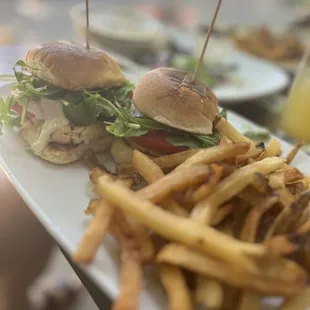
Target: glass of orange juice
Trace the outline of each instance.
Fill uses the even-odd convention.
[[[308,45],[304,56],[298,68],[296,76],[289,93],[288,100],[285,107],[282,112],[280,121],[281,125],[281,128],[285,131],[287,135],[296,140],[306,142],[310,142],[310,49],[310,45]]]

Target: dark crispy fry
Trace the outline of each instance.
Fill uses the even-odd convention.
[[[222,306],[222,310],[234,310],[238,309],[239,310],[238,308],[242,291],[239,289],[234,287],[227,284],[223,284],[224,296],[224,301]]]
[[[287,164],[291,163],[294,159],[298,152],[304,144],[302,143],[298,143],[297,145],[293,147],[293,148],[288,154],[286,157]]]
[[[265,199],[265,195],[261,195],[263,194],[261,193],[251,185],[249,186],[248,186],[238,194],[238,197],[242,199],[244,201],[249,205],[253,207],[260,203]]]
[[[236,165],[227,163],[226,162],[222,162],[221,165],[223,169],[222,172],[222,178],[224,178],[228,176],[238,169],[238,167]]]
[[[292,233],[296,230],[296,224],[299,220],[303,212],[307,207],[310,200],[310,191],[308,190],[300,195],[300,197],[287,208],[283,209],[283,210],[276,219],[274,223],[270,229],[267,237],[269,238],[274,235]]]
[[[212,226],[214,226],[218,225],[229,216],[232,212],[234,205],[233,203],[229,203],[220,207],[217,211],[217,213],[216,213],[212,223]]]
[[[310,245],[310,232],[305,232],[307,233],[297,233],[286,235],[279,235],[265,241],[264,244],[274,253],[278,255],[286,256],[291,254],[299,250],[304,250],[304,249],[308,250]]]
[[[251,242],[255,242],[260,222],[263,215],[267,210],[274,206],[274,204],[278,202],[279,198],[278,196],[270,196],[258,205],[250,210],[246,217],[240,236],[240,239],[244,241]]]
[[[304,183],[302,182],[298,182],[297,180],[297,182],[286,184],[286,186],[292,195],[296,195],[300,194],[307,189],[304,188]]]

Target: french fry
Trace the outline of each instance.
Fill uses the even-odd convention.
[[[261,310],[261,299],[263,297],[258,294],[250,292],[244,292],[242,295],[238,309],[239,310]]]
[[[223,303],[224,296],[224,292],[221,285],[218,281],[201,276],[198,276],[197,287],[195,294],[195,299],[198,305],[202,305],[208,309],[221,309],[221,307]]]
[[[126,219],[134,237],[139,247],[140,254],[141,258],[141,261],[145,264],[152,262],[155,254],[155,249],[150,237],[148,230],[139,222],[134,218],[127,216],[126,215]]]
[[[217,211],[213,219],[211,227],[212,226],[216,226],[220,224],[229,214],[231,214],[234,205],[232,204],[234,203],[229,203],[220,207]]]
[[[116,175],[123,174],[133,174],[137,172],[134,168],[132,164],[120,164],[116,165]]]
[[[293,297],[292,298],[287,300],[284,302],[279,310],[305,310],[309,307],[310,303],[310,289],[309,287],[305,289],[304,289],[302,293],[297,296]]]
[[[283,209],[276,219],[273,224],[270,228],[267,235],[267,239],[274,235],[279,234],[293,233],[296,228],[296,223],[300,218],[303,212],[307,207],[310,200],[310,192],[309,190],[299,195],[301,196],[288,207]]]
[[[191,157],[178,166],[175,170],[179,171],[187,167],[188,167],[200,164],[208,164],[217,163],[227,159],[232,158],[245,153],[249,150],[250,146],[249,143],[241,142],[239,143],[235,143],[220,145],[213,147],[201,150],[196,154]]]
[[[257,146],[253,144],[252,143],[250,150],[245,154],[237,156],[236,161],[237,165],[246,163],[250,160],[253,160],[253,162],[265,151],[264,142],[261,146],[260,144]]]
[[[239,305],[241,296],[242,290],[241,290],[230,285],[224,284],[223,283],[224,298],[223,307],[222,305],[222,310],[237,310]]]
[[[174,244],[169,244],[160,251],[156,258],[156,262],[171,264],[185,268],[202,275],[208,276],[240,288],[252,290],[261,294],[268,295],[294,296],[300,292],[305,287],[307,280],[307,276],[305,271],[295,263],[289,260],[279,258],[270,265],[266,264],[258,271],[252,272],[247,272],[237,267],[233,267],[213,258],[194,251],[189,251],[185,246]]]
[[[275,191],[274,193],[279,196],[280,200],[280,202],[284,208],[289,208],[289,207],[295,200],[294,196],[291,193],[288,189],[289,188],[284,187]]]
[[[287,169],[285,169],[285,181],[286,183],[293,182],[300,180],[301,180],[305,177],[304,176],[297,168],[290,167]]]
[[[181,164],[188,159],[196,154],[201,150],[199,149],[195,149],[193,150],[189,150],[174,154],[168,155],[163,156],[159,157],[153,159],[154,163],[160,167],[162,169],[173,168]]]
[[[162,202],[161,201],[161,206],[166,210],[167,210],[176,215],[187,218],[189,217],[190,213],[187,209],[183,208],[180,204],[175,201],[175,199],[169,198],[167,198],[167,199]]]
[[[222,177],[224,178],[228,176],[238,169],[239,168],[235,165],[229,164],[225,162],[226,163],[222,162],[224,163],[221,163],[221,165],[223,169],[222,173]]]
[[[87,215],[94,215],[97,209],[100,204],[100,199],[91,199],[89,203],[87,208],[84,210],[84,214]]]
[[[73,256],[73,261],[80,263],[85,263],[87,264],[92,262],[102,241],[108,230],[110,224],[112,220],[114,212],[114,208],[106,201],[101,198],[96,208],[96,211],[81,240]]]
[[[193,201],[196,202],[196,203],[205,198],[212,192],[217,184],[220,180],[222,175],[223,168],[219,165],[213,164],[211,166],[211,174],[208,181],[200,186],[193,194]]]
[[[189,167],[180,171],[175,171],[165,176],[151,184],[143,188],[140,193],[145,197],[155,203],[160,202],[167,198],[172,192],[177,191],[181,191],[190,186],[201,183],[208,179],[210,172],[210,168],[207,166],[197,165],[194,167]]]
[[[301,250],[307,249],[310,244],[310,237],[309,232],[305,232],[307,233],[297,233],[286,235],[281,235],[275,236],[265,241],[264,244],[274,253],[281,256],[286,256],[291,254],[297,251],[303,249]]]
[[[228,137],[223,134],[221,134],[220,137],[220,144],[228,144],[233,142],[228,138]]]
[[[189,150],[174,154],[161,156],[161,157],[152,158],[152,161],[158,166],[162,169],[174,168],[182,163],[200,151],[200,149],[195,149],[193,150]],[[132,164],[122,164],[116,166],[116,170],[117,174],[128,173],[136,173],[137,171]]]
[[[163,177],[164,177],[164,173],[162,172],[161,168],[145,155],[139,151],[134,149],[133,154],[133,166],[138,172],[149,184],[154,182]]]
[[[237,196],[238,197],[244,201],[247,204],[252,207],[254,207],[265,199],[265,195],[263,195],[258,191],[251,185],[249,186],[248,186],[240,192]]]
[[[242,191],[246,186],[252,182],[253,175],[255,172],[259,172],[264,175],[276,170],[281,167],[285,160],[275,157],[271,158],[267,158],[263,160],[241,168],[237,170],[219,183],[212,194],[202,201],[198,203],[195,207],[192,212],[192,216],[196,218],[200,218],[207,224],[211,224],[218,207]]]
[[[279,141],[274,138],[272,138],[266,147],[265,151],[258,157],[258,160],[261,160],[265,158],[278,156],[282,153],[282,149],[281,144]]]
[[[287,182],[286,186],[289,191],[292,195],[298,195],[302,193],[302,192],[306,190],[304,187],[304,186],[303,182],[302,182],[296,181],[298,182],[288,183]]]
[[[151,229],[155,232],[172,241],[185,244],[193,248],[228,262],[233,263],[243,268],[256,269],[250,257],[263,257],[267,255],[265,246],[248,244],[234,239],[219,232],[214,229],[188,219],[176,216],[158,207],[149,201],[140,197],[125,187],[115,183],[105,176],[102,176],[98,181],[98,188],[100,193],[109,201],[124,212],[136,218],[147,227]]]
[[[159,267],[159,274],[161,282],[167,293],[169,306],[169,310],[192,310],[194,309],[189,290],[187,286],[186,281],[182,272],[180,269],[172,265],[160,264]]]
[[[103,175],[108,175],[105,171],[97,167],[93,169],[92,169],[89,174],[89,178],[92,184],[96,184],[100,176],[101,177]]]
[[[265,193],[268,189],[268,181],[265,176],[258,172],[253,174],[252,185],[257,191],[261,193]]]
[[[250,139],[244,136],[238,131],[224,118],[220,116],[217,116],[217,118],[215,121],[215,129],[217,129],[221,134],[225,135],[229,139],[234,142],[246,142],[252,145],[254,144]]]
[[[133,164],[135,168],[143,177],[148,183],[152,183],[164,177],[165,176],[163,172],[159,166],[155,162],[139,151],[135,150],[133,154]],[[170,211],[175,214],[180,216],[187,217],[189,216],[189,212],[180,206],[176,201],[171,198],[167,198],[166,200],[161,203],[161,204],[165,209]],[[141,196],[141,191],[140,194]]]
[[[293,147],[291,151],[290,151],[286,157],[287,164],[289,164],[293,161],[296,156],[298,152],[304,144],[302,143],[298,143],[297,145]]]
[[[241,231],[240,237],[240,240],[250,242],[255,242],[257,235],[257,233],[261,219],[264,213],[269,209],[274,206],[274,204],[278,202],[279,201],[279,197],[275,196],[271,196],[266,198],[263,202],[258,205],[250,210],[245,220],[244,225]]]
[[[112,308],[114,310],[132,310],[137,309],[139,305],[140,293],[142,287],[143,277],[142,263],[140,258],[140,254],[138,246],[135,242],[134,238],[127,232],[131,230],[128,225],[126,228],[126,222],[121,223],[118,221],[113,223],[111,227],[112,232],[114,236],[117,240],[122,250],[121,257],[122,264],[120,274],[120,294],[117,299]]]
[[[279,171],[276,171],[270,174],[269,177],[269,185],[271,189],[276,190],[280,188],[284,188],[286,184],[285,177],[285,171],[283,170]]]

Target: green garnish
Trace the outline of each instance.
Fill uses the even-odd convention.
[[[171,62],[171,66],[180,69],[190,72],[194,72],[197,65],[198,60],[195,58],[197,57],[180,55],[176,55],[172,58]],[[206,83],[209,87],[213,87],[216,83],[216,81],[211,75],[208,70],[208,69],[205,64],[202,64],[197,76],[198,79]]]
[[[253,141],[265,141],[269,139],[270,137],[270,132],[266,129],[261,128],[263,129],[252,128],[251,126],[247,126],[243,134],[243,135],[247,137]]]

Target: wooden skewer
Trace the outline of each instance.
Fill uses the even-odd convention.
[[[86,46],[89,51],[89,0],[85,0],[86,12]]]
[[[218,0],[218,1],[212,20],[210,26],[209,26],[205,41],[200,57],[196,67],[195,72],[192,79],[192,83],[194,83],[197,77],[199,70],[200,67],[203,60],[204,55],[209,41],[211,35],[213,31],[214,26],[219,10],[221,6],[222,0]]]

